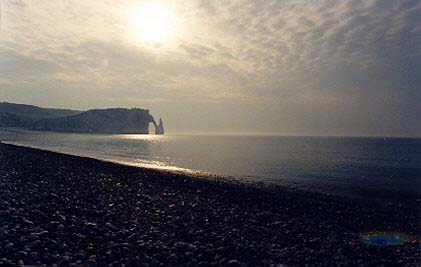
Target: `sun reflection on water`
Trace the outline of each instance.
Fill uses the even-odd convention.
[[[114,135],[113,138],[131,140],[138,140],[152,142],[156,143],[160,143],[168,141],[169,137],[164,135],[144,134],[116,134],[118,135]]]
[[[151,169],[163,170],[187,173],[198,173],[198,172],[191,169],[183,168],[169,165],[164,162],[155,161],[147,160],[136,160],[136,162],[132,162],[121,160],[107,160],[109,161],[125,165],[139,167]]]

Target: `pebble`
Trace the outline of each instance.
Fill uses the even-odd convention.
[[[28,253],[25,251],[20,251],[16,253],[16,257],[20,259],[24,259],[28,257]]]
[[[273,266],[307,266],[412,265],[418,260],[418,243],[413,240],[397,248],[384,248],[368,247],[358,241],[359,231],[372,228],[418,233],[417,215],[406,204],[396,208],[393,203],[387,203],[387,209],[378,204],[372,207],[353,200],[315,193],[282,189],[278,191],[259,186],[242,184],[222,178],[202,177],[137,168],[8,145],[0,145],[0,215],[4,215],[0,221],[0,265],[24,265],[90,266],[254,266],[258,265]]]

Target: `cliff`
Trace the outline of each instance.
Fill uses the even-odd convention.
[[[25,120],[26,121],[34,121],[42,119],[58,118],[62,117],[69,116],[81,113],[83,111],[75,110],[63,109],[43,108],[36,106],[31,105],[19,104],[4,102],[0,102],[0,113],[5,114],[16,116]]]
[[[53,119],[46,119],[35,122],[30,128],[34,130],[69,132],[88,133],[134,133],[149,134],[149,125],[150,119],[149,110],[137,109],[98,109],[96,110],[90,110],[76,115]]]
[[[0,112],[0,127],[12,127],[25,128],[29,126],[32,120],[25,117],[10,113],[4,112]]]
[[[47,109],[34,106],[9,103],[0,103],[0,127],[13,127],[24,128],[34,130],[84,133],[105,133],[116,134],[118,133],[149,134],[149,123],[154,123],[156,133],[163,134],[162,119],[159,125],[156,124],[154,119],[147,109],[140,109],[136,108],[130,109],[119,108],[101,109],[95,109],[86,111],[82,111],[61,109]]]

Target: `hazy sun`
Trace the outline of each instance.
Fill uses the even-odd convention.
[[[155,2],[156,3],[149,3],[138,7],[131,11],[132,13],[132,25],[135,36],[141,40],[146,42],[161,43],[168,41],[175,37],[176,32],[175,25],[176,27],[175,15],[172,11],[169,6],[165,6],[164,4]]]

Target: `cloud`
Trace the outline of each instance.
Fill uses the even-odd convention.
[[[6,52],[0,53],[0,60],[2,63],[0,66],[0,77],[14,79],[20,79],[26,76],[44,75],[46,73],[53,71],[55,67],[55,64],[44,60],[37,59],[32,57],[14,53],[13,51]]]
[[[364,131],[363,127],[371,122],[354,110],[359,109],[380,118],[385,114],[410,126],[421,109],[415,102],[421,102],[421,78],[418,74],[421,65],[421,1],[356,0],[352,1],[278,1],[274,0],[198,1],[170,1],[177,13],[179,30],[176,41],[170,44],[147,44],[135,39],[131,34],[127,9],[136,6],[134,0],[117,2],[77,1],[37,1],[36,6],[32,1],[3,1],[2,28],[0,38],[0,84],[15,84],[14,92],[23,92],[17,87],[25,81],[33,84],[33,95],[49,92],[52,103],[62,91],[86,94],[86,105],[98,105],[97,95],[123,105],[142,99],[156,104],[186,101],[186,103],[209,102],[223,104],[229,114],[229,105],[247,105],[251,104],[269,106],[275,121],[266,121],[274,127],[273,131],[285,129],[282,118],[275,114],[283,111],[304,122],[293,126],[311,132],[313,126],[305,127],[310,109],[316,110],[310,121],[321,123],[328,107],[337,112],[333,115],[344,120],[329,118],[337,124],[361,125],[354,131]],[[407,126],[406,134],[420,133],[421,129]],[[19,97],[9,89],[2,89],[8,98]],[[345,126],[331,127],[337,129],[349,129]]]

